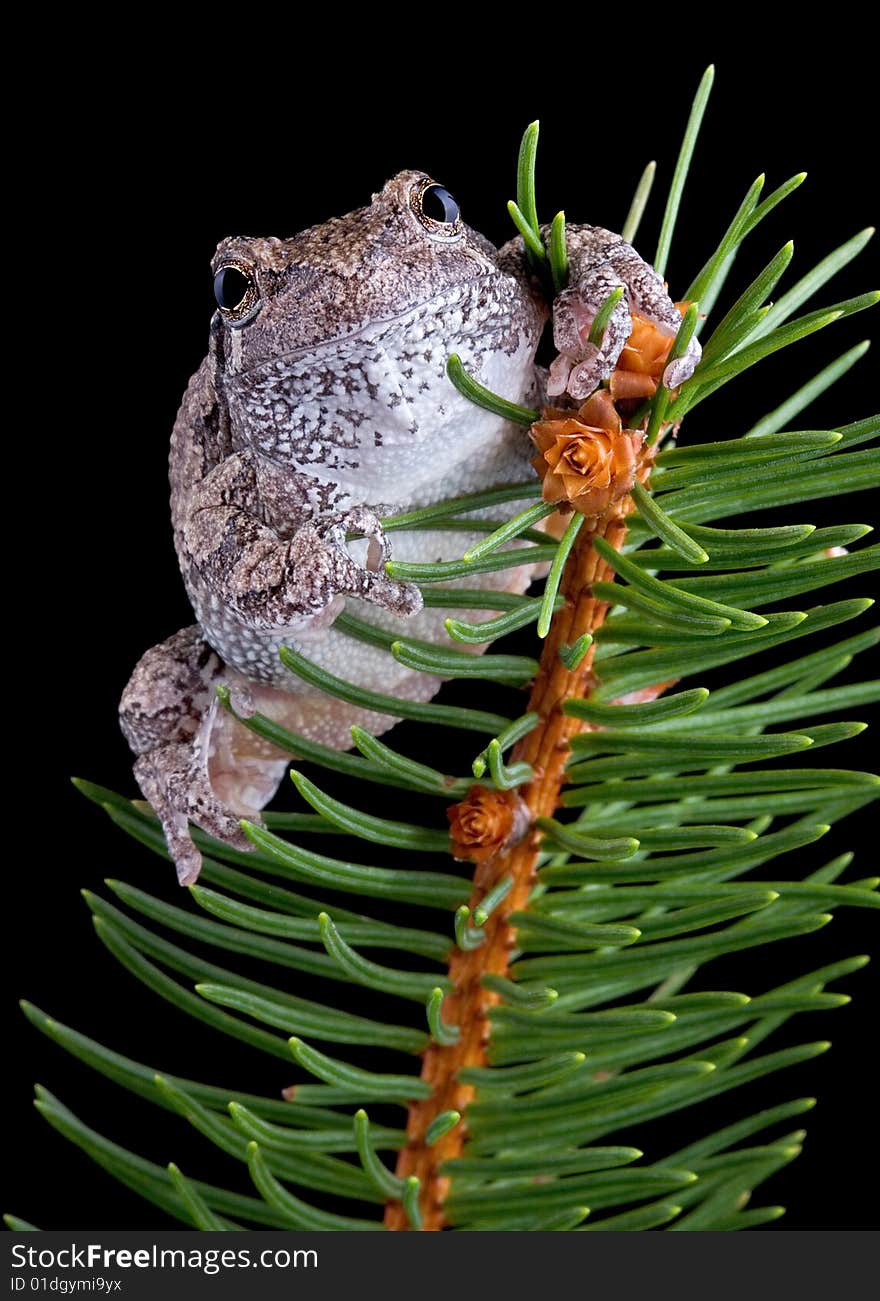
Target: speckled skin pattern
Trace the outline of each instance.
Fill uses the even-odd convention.
[[[525,430],[471,404],[450,384],[445,364],[453,351],[481,384],[517,403],[533,403],[543,397],[547,380],[533,362],[549,306],[527,268],[518,238],[499,251],[460,220],[439,222],[423,214],[419,200],[431,181],[421,172],[401,172],[367,206],[290,238],[232,238],[220,243],[212,269],[234,266],[250,285],[239,315],[219,309],[212,321],[209,354],[187,387],[172,434],[170,468],[172,521],[180,567],[197,622],[151,650],[138,663],[120,702],[121,726],[137,758],[134,775],[160,819],[181,884],[196,880],[201,859],[189,836],[188,822],[237,847],[248,847],[237,819],[257,819],[287,770],[290,756],[261,740],[218,705],[216,685],[226,683],[239,716],[258,710],[292,730],[336,748],[347,748],[353,722],[379,734],[396,720],[327,697],[293,677],[280,662],[278,648],[288,644],[330,671],[360,685],[404,698],[430,699],[441,680],[397,665],[384,651],[346,637],[332,626],[341,609],[405,635],[444,641],[443,619],[456,611],[424,609],[416,587],[389,579],[383,567],[391,551],[378,517],[466,492],[529,478],[532,448]],[[626,299],[613,317],[598,357],[582,344],[611,274],[627,275],[634,308],[669,328],[678,317],[658,278],[619,237],[591,227],[570,227],[571,287],[556,299],[554,327],[570,398],[578,398],[588,367],[610,370],[629,332]],[[423,530],[394,532],[394,558],[425,561],[460,557],[474,534]],[[523,591],[532,576],[522,570],[470,577],[464,586]]]

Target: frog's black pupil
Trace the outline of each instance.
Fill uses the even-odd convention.
[[[250,281],[244,273],[234,266],[229,266],[219,269],[214,278],[214,292],[217,303],[222,309],[233,310],[241,304],[245,297],[250,286]]]
[[[459,206],[448,190],[436,183],[427,187],[423,192],[421,198],[422,213],[428,218],[441,223],[452,224],[458,220],[459,214]]]

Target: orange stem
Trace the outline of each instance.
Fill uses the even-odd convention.
[[[458,1082],[458,1073],[463,1067],[486,1066],[490,1008],[499,1002],[499,996],[481,986],[485,974],[508,975],[510,953],[516,946],[515,930],[506,919],[526,907],[533,887],[540,850],[540,835],[535,826],[519,843],[476,867],[470,904],[472,912],[500,879],[512,876],[512,888],[484,925],[486,939],[476,950],[452,949],[449,962],[451,990],[443,1002],[443,1020],[460,1028],[460,1036],[453,1045],[430,1044],[424,1053],[421,1077],[433,1087],[430,1097],[410,1104],[406,1145],[400,1152],[396,1173],[403,1178],[416,1175],[421,1183],[420,1201],[424,1230],[437,1231],[445,1227],[444,1203],[450,1181],[439,1172],[441,1164],[460,1155],[467,1137],[466,1110],[474,1095],[474,1087]],[[566,601],[555,617],[543,649],[528,708],[539,715],[540,723],[514,747],[512,762],[524,761],[534,767],[534,779],[520,791],[534,821],[557,811],[571,736],[590,726],[561,712],[565,700],[586,695],[592,684],[593,645],[574,672],[566,669],[559,657],[559,649],[603,624],[609,604],[592,596],[593,583],[613,579],[613,572],[592,546],[596,537],[602,536],[618,551],[626,538],[625,516],[632,507],[628,496],[616,505],[618,513],[591,530],[582,527],[566,566],[559,591]],[[462,1113],[463,1120],[431,1146],[426,1143],[427,1128],[438,1115],[451,1109]],[[400,1201],[388,1202],[384,1225],[391,1230],[407,1230],[408,1221]]]

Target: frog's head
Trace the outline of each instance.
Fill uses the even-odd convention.
[[[212,265],[216,300],[215,339],[222,351],[222,366],[229,378],[276,365],[280,360],[318,351],[324,356],[334,345],[375,327],[400,321],[402,345],[416,320],[443,313],[449,352],[457,350],[456,333],[490,330],[541,312],[530,287],[500,267],[496,250],[490,242],[463,222],[458,203],[446,189],[424,173],[406,170],[389,181],[368,206],[287,239],[232,237],[220,243]]]
[[[533,381],[532,364],[546,310],[523,267],[498,255],[489,241],[463,223],[457,203],[443,187],[421,172],[403,172],[389,182],[368,206],[287,239],[229,239],[222,243],[213,262],[218,310],[212,325],[212,351],[218,387],[224,390],[233,439],[280,464],[340,483],[356,479],[359,493],[389,493],[392,472],[411,486],[418,474],[437,473],[440,457],[419,451],[428,440],[452,457],[466,455],[465,428],[474,441],[494,439],[499,419],[480,413],[455,390],[445,371],[449,355],[457,352],[470,372],[488,387],[521,402]]]

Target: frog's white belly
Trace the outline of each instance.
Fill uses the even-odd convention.
[[[334,489],[334,506],[393,502],[408,508],[496,482],[517,443],[521,449],[529,444],[525,432],[470,402],[452,384],[446,372],[450,353],[458,353],[466,370],[487,388],[515,403],[525,403],[534,384],[533,358],[537,340],[529,322],[511,326],[507,313],[489,314],[475,303],[477,288],[470,286],[449,294],[428,312],[423,305],[401,318],[364,326],[355,334],[275,359],[229,379],[226,386],[234,423],[248,430],[246,446],[255,454]],[[511,295],[516,287],[493,281],[482,294]]]
[[[488,389],[522,405],[531,401],[534,379],[535,334],[524,327],[494,326],[495,318],[474,310],[474,288],[449,295],[437,311],[374,324],[331,346],[283,358],[233,380],[229,404],[245,407],[255,453],[291,462],[296,471],[316,483],[334,486],[334,511],[361,504],[407,510],[492,486],[528,482],[534,476],[529,463],[533,449],[525,429],[471,403],[452,385],[445,370],[450,350],[457,350],[467,371]],[[357,709],[308,686],[282,666],[278,649],[286,644],[345,681],[394,697],[427,701],[439,690],[442,679],[401,666],[384,650],[344,635],[323,615],[282,628],[254,631],[190,575],[190,596],[208,640],[223,657],[234,679],[236,671],[252,686],[259,709],[292,730],[338,748],[350,747],[350,726],[356,722],[376,734],[393,726],[394,717]],[[425,609],[409,619],[398,619],[372,604],[346,597],[345,608],[360,619],[406,636],[451,645],[443,621],[452,615],[476,622],[496,612],[489,598],[485,610]],[[393,559],[419,563],[458,559],[480,534],[414,530],[389,533]],[[533,577],[530,566],[473,576],[444,585],[522,593]],[[497,515],[505,519],[518,508],[508,502]],[[338,597],[327,614],[336,616],[343,603]],[[492,293],[512,292],[493,282]]]

